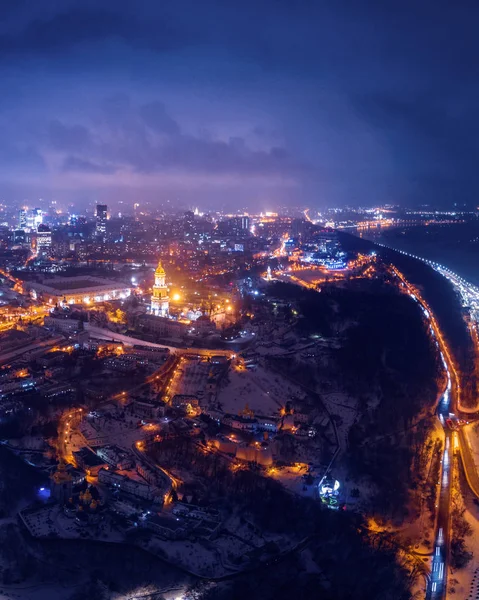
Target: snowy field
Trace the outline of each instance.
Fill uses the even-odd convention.
[[[177,368],[176,373],[171,382],[169,392],[169,396],[172,398],[177,394],[197,396],[198,391],[204,391],[211,365],[207,362],[190,360],[192,361],[182,361],[181,366]]]
[[[277,415],[280,408],[285,406],[287,400],[294,396],[304,397],[299,388],[276,374],[259,366],[254,370],[240,370],[232,369],[229,373],[229,384],[219,392],[218,401],[222,406],[222,410],[226,413],[237,414],[244,409],[246,404],[256,414],[267,415]]]
[[[340,418],[337,423],[337,427],[340,445],[343,450],[347,447],[347,438],[351,427],[355,422],[357,415],[357,400],[343,393],[337,392],[322,394],[320,395],[326,407],[331,415],[336,415]]]

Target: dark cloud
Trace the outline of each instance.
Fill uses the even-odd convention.
[[[54,149],[74,154],[67,157],[63,165],[63,171],[78,171],[88,173],[111,173],[125,168],[140,173],[154,173],[169,170],[181,171],[185,173],[205,173],[257,177],[266,176],[291,177],[307,172],[306,165],[293,159],[284,148],[272,147],[265,150],[252,150],[241,137],[232,137],[226,140],[182,134],[177,123],[168,113],[163,103],[159,101],[149,103],[138,108],[133,107],[128,97],[115,97],[107,100],[103,105],[113,108],[94,134],[87,127],[78,125],[66,125],[55,120],[50,126],[50,142]]]
[[[125,16],[118,13],[101,10],[86,10],[77,9],[64,13],[58,14],[47,20],[37,19],[27,25],[24,30],[14,35],[3,34],[0,38],[0,51],[4,57],[16,53],[55,53],[68,48],[78,43],[99,40],[114,37],[124,38],[131,29],[132,23]]]
[[[34,146],[10,142],[5,135],[0,132],[0,164],[1,168],[13,174],[18,174],[22,176],[36,175],[46,173],[46,167],[45,162],[42,156]]]
[[[133,173],[132,196],[151,185],[152,174],[180,173],[182,190],[206,202],[226,188],[232,206],[246,198],[283,198],[300,203],[342,203],[354,201],[451,202],[456,196],[475,201],[479,186],[475,172],[479,120],[477,116],[479,40],[476,29],[479,6],[471,0],[458,3],[405,0],[393,6],[378,0],[328,2],[307,0],[297,4],[288,0],[245,0],[239,4],[215,0],[143,0],[138,5],[125,0],[46,0],[7,4],[0,26],[0,75],[3,91],[0,100],[0,192],[25,185],[27,179],[44,194],[60,180],[68,191],[68,177],[75,173],[73,186],[94,189],[93,179],[117,192],[116,180],[123,172]]]
[[[74,156],[69,156],[63,161],[62,170],[65,172],[73,172],[93,174],[114,174],[117,170],[114,166],[102,164],[98,164],[91,161]]]
[[[470,173],[476,170],[476,157],[479,150],[479,124],[477,120],[475,106],[463,106],[459,108],[446,98],[428,94],[410,97],[375,94],[370,96],[358,98],[356,105],[361,115],[373,124],[391,146],[397,149],[397,165],[406,164],[407,170],[413,174],[418,170],[427,173],[424,178],[430,182],[431,172],[436,171],[438,185],[446,171],[450,178],[454,172],[461,172],[462,176],[468,178]],[[403,150],[409,148],[408,153]]]
[[[91,147],[92,143],[90,132],[86,127],[79,125],[66,125],[57,120],[55,120],[50,123],[49,130],[49,140],[53,148],[61,151],[72,152],[87,150]]]
[[[178,123],[167,114],[164,104],[162,102],[156,101],[143,105],[140,109],[140,114],[146,125],[158,133],[162,133],[170,135],[178,134],[180,131]]]

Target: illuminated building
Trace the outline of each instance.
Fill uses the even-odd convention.
[[[36,248],[38,256],[47,256],[51,254],[52,237],[51,233],[50,228],[45,225],[39,224],[36,236]]]
[[[67,304],[83,304],[88,305],[115,299],[123,299],[129,296],[131,292],[130,287],[125,284],[101,278],[89,276],[79,276],[75,277],[64,277],[48,279],[42,282],[31,281],[25,283],[26,289],[30,290],[34,298],[41,298],[47,303],[53,305],[66,301]]]
[[[115,487],[127,494],[147,500],[154,500],[161,497],[161,493],[159,489],[155,487],[139,481],[131,479],[125,475],[114,471],[101,468],[98,473],[98,480],[100,483]]]
[[[250,220],[249,216],[245,216],[239,217],[239,225],[241,230],[244,230],[249,231],[250,227]]]
[[[35,208],[30,211],[26,217],[26,226],[35,232],[37,230],[39,225],[43,222],[43,211],[39,208]]]
[[[19,212],[19,229],[24,230],[27,226],[27,214],[25,209],[20,209]]]
[[[329,508],[337,511],[340,507],[339,500],[339,494],[340,482],[330,477],[324,476],[321,480],[318,485],[318,490],[319,496],[322,502]]]
[[[96,211],[96,236],[105,240],[106,236],[107,207],[107,205],[97,204]]]
[[[340,250],[340,246],[337,234],[337,232],[325,229],[318,233],[315,237],[319,247],[319,251],[323,253],[323,254],[334,255]]]
[[[165,281],[166,274],[160,261],[155,272],[155,281],[151,298],[151,311],[154,315],[167,318],[169,310],[169,303],[168,290]]]
[[[72,477],[67,470],[66,464],[61,460],[56,470],[51,477],[50,486],[52,497],[62,504],[63,504],[70,498],[72,491]]]

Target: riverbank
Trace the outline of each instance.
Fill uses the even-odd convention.
[[[479,274],[477,270],[477,265],[479,258],[479,221],[474,220],[467,223],[440,225],[423,225],[411,227],[402,227],[361,231],[356,234],[363,239],[382,244],[398,250],[404,251],[444,265],[475,285],[479,285]]]

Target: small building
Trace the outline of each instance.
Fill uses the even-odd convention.
[[[85,446],[96,447],[108,445],[109,436],[105,434],[98,431],[89,421],[85,419],[81,422],[80,426],[79,431],[84,441]]]
[[[136,370],[138,365],[137,361],[134,356],[128,355],[124,355],[116,357],[110,357],[104,361],[104,365],[105,369],[122,373],[132,373]]]
[[[276,432],[278,431],[278,426],[279,420],[273,418],[256,415],[257,425],[257,431],[261,431]]]
[[[68,355],[68,353],[60,350],[54,350],[45,354],[37,359],[41,366],[47,368],[56,365],[61,364]]]
[[[126,475],[121,474],[114,471],[103,468],[101,468],[98,474],[98,480],[100,483],[108,485],[124,493],[147,500],[161,502],[163,501],[159,490],[155,487],[130,478]]]
[[[215,356],[211,356],[210,362],[213,364],[227,364],[229,361],[228,357],[224,355],[213,355]]]
[[[73,332],[79,330],[79,319],[66,318],[65,316],[55,316],[51,315],[44,318],[44,326],[48,329],[55,331],[60,331],[66,333]]]
[[[171,404],[173,408],[183,410],[189,412],[193,409],[194,410],[199,408],[199,402],[197,397],[193,395],[183,394],[176,394],[172,399]]]
[[[222,419],[222,423],[232,428],[244,431],[248,431],[252,432],[257,430],[257,420],[254,418],[245,417],[236,415],[225,414]]]
[[[176,540],[187,538],[187,529],[183,521],[162,515],[154,514],[149,517],[145,522],[145,526],[163,539]]]
[[[72,453],[77,467],[83,469],[88,475],[93,476],[97,476],[100,470],[105,467],[106,464],[104,460],[102,459],[89,448],[85,447],[79,450]]]
[[[243,444],[237,447],[236,456],[237,459],[256,463],[263,466],[271,466],[273,462],[272,450],[270,445],[264,442],[251,445]]]
[[[156,334],[161,337],[174,338],[181,338],[186,335],[190,326],[188,323],[178,321],[165,317],[159,316],[152,314],[144,314],[137,317],[136,322],[136,329],[141,332]]]
[[[216,326],[207,315],[202,315],[197,319],[192,322],[191,328],[193,332],[204,335],[216,331]]]
[[[171,481],[167,475],[158,469],[154,469],[150,467],[142,461],[137,463],[136,468],[137,473],[149,484],[155,486],[163,497],[171,491]]]
[[[41,388],[41,393],[44,398],[51,400],[68,397],[72,397],[76,396],[77,392],[75,385],[68,383],[60,383],[58,384],[48,385]]]
[[[137,355],[146,357],[154,362],[160,362],[164,361],[168,358],[170,351],[168,347],[163,348],[146,346],[139,344],[135,344],[133,347],[133,353]]]
[[[134,466],[134,462],[132,457],[129,453],[114,445],[111,446],[101,447],[96,450],[97,455],[106,463],[118,470],[123,470],[128,469]]]
[[[236,455],[237,442],[233,440],[229,437],[221,434],[218,434],[211,442],[219,451],[228,454]]]
[[[165,409],[165,404],[162,402],[158,402],[146,400],[135,399],[129,404],[129,408],[137,417],[143,418],[154,419],[164,415]]]

